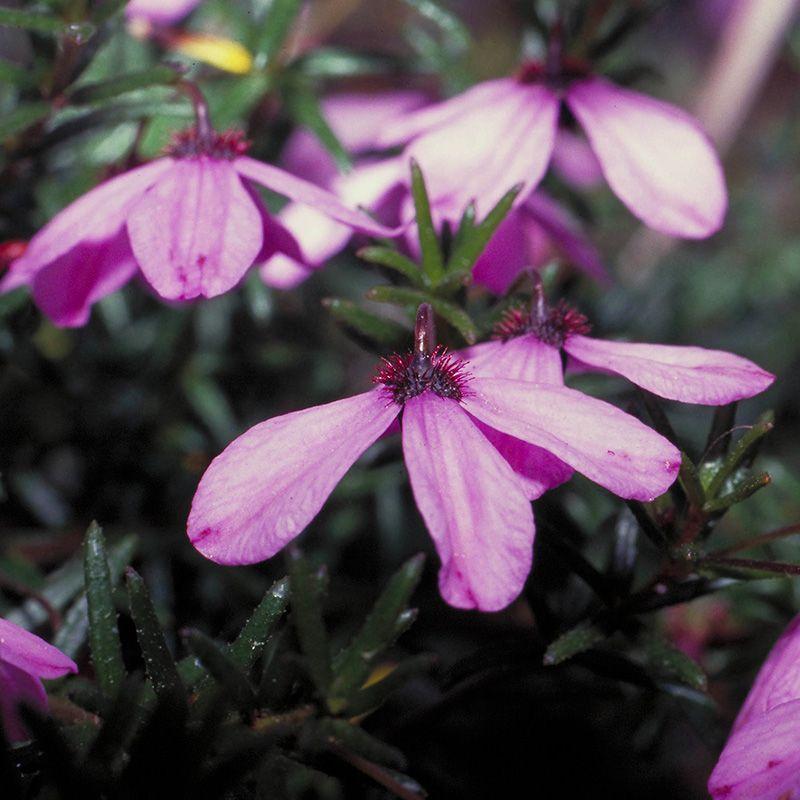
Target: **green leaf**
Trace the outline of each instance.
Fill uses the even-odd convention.
[[[92,522],[87,531],[84,543],[84,561],[85,583],[88,606],[90,648],[98,685],[107,699],[115,696],[125,675],[115,609],[112,592],[112,586],[102,530],[96,522]]]
[[[650,634],[643,643],[646,657],[650,666],[657,671],[660,676],[669,679],[675,680],[696,690],[703,692],[707,690],[707,677],[701,667],[687,655],[673,646],[659,634]]]
[[[419,267],[414,261],[391,247],[379,246],[369,246],[359,249],[356,256],[366,261],[389,268],[401,274],[414,284],[418,286],[427,285],[426,275],[420,271]]]
[[[95,27],[89,22],[67,23],[61,19],[39,12],[32,12],[8,8],[0,7],[0,26],[19,28],[45,34],[69,36],[74,39],[86,40],[94,33]]]
[[[522,183],[518,184],[505,194],[477,226],[470,225],[470,219],[466,211],[456,238],[456,243],[448,263],[447,268],[449,282],[453,280],[462,280],[471,273],[475,263],[499,226],[508,214],[523,187]]]
[[[209,637],[197,630],[191,629],[183,632],[188,647],[200,660],[215,680],[224,690],[236,707],[241,710],[251,709],[255,703],[255,694],[252,686],[240,666]]]
[[[109,19],[122,9],[129,0],[104,0],[104,2],[93,4],[94,8],[92,20],[98,26]]]
[[[136,571],[129,567],[125,573],[131,613],[136,629],[139,644],[145,664],[147,674],[157,695],[166,700],[174,700],[185,696],[185,689],[176,667],[174,659],[170,653],[160,624],[145,583]]]
[[[41,76],[41,70],[37,68],[32,69],[29,65],[21,66],[0,58],[0,83],[4,83],[13,85],[19,88],[25,88],[35,86]]]
[[[590,649],[606,639],[606,634],[598,627],[588,622],[584,621],[560,636],[548,646],[542,662],[546,666],[555,666],[577,655]]]
[[[392,693],[403,686],[411,678],[427,672],[432,668],[436,661],[432,655],[424,654],[402,660],[394,669],[378,682],[369,684],[350,696],[347,706],[348,715],[358,716],[379,707]]]
[[[411,164],[411,188],[415,211],[416,223],[420,242],[422,270],[431,286],[437,286],[444,276],[444,269],[443,256],[432,217],[429,199],[423,175],[418,163],[412,159]]]
[[[753,494],[771,483],[771,477],[768,473],[764,472],[751,478],[737,483],[731,492],[707,502],[703,505],[703,511],[711,513],[723,511],[738,503],[742,502]]]
[[[181,77],[180,73],[173,67],[167,66],[157,66],[149,69],[82,86],[74,90],[69,96],[70,103],[77,105],[84,105],[104,102],[126,93],[154,86],[165,86],[175,84]]]
[[[679,481],[690,503],[697,508],[702,508],[705,501],[705,497],[703,487],[694,464],[686,454],[681,452],[681,464],[679,474]]]
[[[37,101],[18,105],[13,111],[4,116],[0,123],[0,141],[10,138],[46,118],[51,113],[51,103],[43,101]]]
[[[318,721],[310,722],[304,731],[304,744],[311,749],[327,750],[342,747],[351,752],[356,753],[372,761],[402,769],[405,765],[405,759],[400,751],[372,736],[362,729],[345,720],[326,718]]]
[[[471,40],[468,30],[458,17],[432,0],[404,0],[405,3],[415,9],[417,13],[435,25],[442,33],[445,46],[452,55],[462,55],[470,48]]]
[[[359,689],[368,677],[377,657],[393,643],[399,626],[407,627],[407,619],[401,618],[421,576],[425,558],[423,554],[419,554],[406,562],[390,579],[386,587],[379,597],[361,629],[348,646],[337,657],[334,663],[334,675],[328,695],[328,705],[335,714],[344,708],[353,692]]]
[[[260,24],[260,30],[257,38],[254,43],[253,52],[260,57],[257,62],[262,66],[272,60],[282,47],[301,8],[302,0],[272,0],[270,7]]]
[[[396,323],[373,314],[361,308],[351,301],[339,298],[325,298],[322,302],[323,306],[329,310],[338,322],[358,336],[374,341],[382,345],[396,347],[408,337],[408,332]]]
[[[288,580],[284,578],[274,583],[263,598],[243,627],[235,641],[229,646],[228,653],[234,662],[245,669],[250,669],[261,654],[268,639],[288,606],[290,593],[289,589],[290,585]]]
[[[308,671],[319,692],[323,695],[327,693],[331,679],[331,664],[329,643],[323,620],[318,589],[308,563],[297,548],[291,548],[288,557],[291,586],[291,597],[292,617],[305,658]]]

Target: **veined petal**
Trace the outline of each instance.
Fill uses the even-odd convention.
[[[335,486],[356,460],[386,429],[399,412],[399,407],[387,402],[382,388],[349,398],[271,419],[255,426],[231,443],[208,467],[196,491],[187,525],[187,532],[194,546],[207,558],[221,564],[245,564],[259,562],[271,557],[301,532],[316,515]]]
[[[454,607],[495,611],[503,608],[518,596],[530,571],[534,530],[532,510],[520,483],[507,463],[490,444],[456,402],[426,392],[405,402],[402,420],[403,451],[415,499],[441,559],[439,585],[443,598]]]
[[[601,167],[588,141],[581,135],[564,128],[560,127],[557,135],[552,158],[553,169],[567,182],[580,189],[591,189],[603,181],[603,175]]]
[[[800,790],[800,748],[796,745],[800,728],[800,700],[795,700],[778,706],[765,713],[754,717],[731,735],[709,780],[708,788],[713,800],[788,800],[795,797]]]
[[[7,740],[11,743],[28,740],[30,735],[19,714],[19,707],[22,703],[41,712],[46,712],[48,706],[46,693],[40,679],[9,663],[0,661],[0,718]]]
[[[75,663],[59,650],[34,634],[7,620],[0,619],[0,661],[14,666],[32,675],[48,679],[60,677],[69,672],[74,673],[78,671]]]
[[[43,268],[33,277],[32,288],[33,298],[42,311],[57,325],[64,327],[74,327],[86,324],[93,304],[107,295],[118,290],[136,275],[139,269],[130,247],[127,234],[122,228],[116,236],[102,243],[82,243]]]
[[[102,243],[116,235],[123,226],[130,207],[158,178],[171,168],[173,161],[169,158],[162,158],[108,180],[80,197],[61,211],[32,238],[23,256],[15,261],[12,269],[2,282],[2,290],[7,291],[29,283],[39,270],[82,243]]]
[[[568,91],[566,101],[586,133],[611,188],[632,212],[649,226],[666,234],[689,238],[705,238],[721,227],[727,207],[727,195],[723,171],[713,146],[694,118],[674,106],[616,86],[605,79],[595,77],[575,82]]]
[[[476,377],[493,377],[533,383],[553,384],[559,386],[563,385],[563,370],[560,352],[557,348],[542,342],[534,334],[525,334],[504,342],[497,340],[476,345],[461,352],[461,356],[469,361],[469,369]]]
[[[417,160],[425,176],[427,188],[434,203],[443,203],[462,210],[474,199],[479,216],[485,215],[511,187],[518,183],[524,184],[520,200],[538,185],[548,166],[555,138],[560,101],[556,95],[544,85],[520,85],[509,79],[512,90],[490,103],[467,109],[445,125],[426,133],[413,141],[405,150],[404,155]]]
[[[676,479],[680,463],[680,453],[671,443],[633,417],[606,403],[565,387],[491,378],[473,377],[469,384],[469,393],[461,402],[469,413],[491,427],[545,449],[597,483],[624,498],[649,501],[662,494]]]
[[[220,295],[236,285],[258,256],[263,240],[262,219],[259,211],[231,163],[202,157],[176,161],[173,168],[159,180],[133,207],[128,217],[128,230],[133,251],[147,280],[163,298],[179,300]]]
[[[566,340],[564,348],[570,355],[585,364],[622,375],[635,384],[659,396],[684,402],[711,405],[721,405],[753,396],[765,390],[774,380],[774,376],[747,359],[722,351],[686,346],[673,346],[600,340],[575,334]]]
[[[345,224],[356,230],[378,237],[391,237],[399,235],[404,229],[403,227],[394,229],[381,225],[373,220],[365,213],[347,206],[333,193],[271,165],[244,156],[233,160],[233,165],[240,175],[256,182],[277,193],[297,202],[306,204],[337,221]]]
[[[537,263],[530,263],[525,227],[525,220],[519,208],[514,208],[500,224],[476,262],[472,274],[474,283],[484,286],[495,294],[501,295],[506,292],[522,270],[528,267],[539,267]]]

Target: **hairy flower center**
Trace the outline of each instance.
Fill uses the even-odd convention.
[[[208,156],[215,159],[231,160],[246,153],[249,147],[249,143],[242,131],[230,130],[220,133],[213,132],[206,137],[200,135],[196,127],[191,127],[175,134],[166,150],[167,154],[179,158],[189,158],[201,156]]]
[[[561,300],[538,319],[525,308],[513,308],[508,310],[494,328],[492,338],[507,341],[518,336],[531,333],[546,344],[560,348],[569,336],[575,334],[587,334],[591,329],[586,316],[567,304],[564,300]]]
[[[460,401],[464,396],[466,384],[470,377],[465,362],[449,353],[446,348],[439,346],[429,355],[411,352],[393,355],[383,359],[373,382],[382,384],[393,402],[402,405],[409,399],[430,390],[440,397]]]

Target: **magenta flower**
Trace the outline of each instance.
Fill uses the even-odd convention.
[[[796,797],[800,789],[800,750],[796,744],[800,725],[800,615],[791,623],[775,645],[760,670],[744,704],[738,715],[729,738],[708,783],[709,792],[714,800],[782,800]]]
[[[419,161],[435,201],[457,211],[476,199],[480,214],[485,214],[513,184],[524,183],[521,200],[537,186],[547,169],[559,139],[561,172],[569,158],[563,148],[575,147],[576,140],[558,136],[560,122],[568,111],[583,130],[608,184],[632,213],[654,229],[679,237],[700,238],[708,236],[720,228],[728,204],[722,168],[711,144],[695,119],[672,105],[620,87],[599,76],[592,75],[584,64],[565,62],[553,68],[534,63],[525,64],[514,77],[484,82],[453,98],[409,114],[385,127],[379,142],[387,146],[408,143],[404,155]],[[583,155],[572,179],[591,179],[592,166]]]
[[[37,636],[10,622],[0,618],[0,714],[6,738],[11,742],[28,739],[29,735],[19,715],[19,705],[23,703],[41,712],[47,712],[47,696],[41,679],[54,679],[69,673],[77,673],[77,665],[60,651]]]
[[[439,587],[445,601],[457,607],[494,611],[504,607],[519,595],[530,569],[535,525],[528,497],[540,495],[544,488],[526,483],[492,443],[491,436],[512,436],[552,461],[566,464],[622,497],[649,500],[663,493],[676,478],[681,454],[668,441],[619,409],[560,385],[560,364],[542,364],[542,383],[523,382],[513,373],[503,378],[486,377],[477,366],[434,348],[430,308],[423,304],[418,315],[414,352],[386,359],[376,378],[377,388],[356,396],[265,421],[236,439],[208,467],[195,494],[186,529],[193,544],[204,556],[224,565],[254,563],[273,556],[300,533],[316,515],[335,486],[361,454],[400,417],[403,452],[414,497],[440,557]],[[552,481],[553,475],[534,475],[542,485]]]
[[[0,283],[0,292],[29,285],[38,306],[60,326],[85,325],[93,303],[127,283],[138,271],[160,296],[171,301],[220,295],[236,286],[253,263],[279,251],[300,257],[300,245],[286,229],[267,213],[252,183],[310,206],[344,225],[376,236],[392,236],[400,233],[374,222],[368,215],[347,206],[333,194],[278,168],[245,156],[246,145],[239,133],[217,134],[202,125],[177,136],[167,156],[110,179],[66,207],[33,237],[24,255],[15,261]]]
[[[127,19],[142,19],[155,24],[169,24],[182,18],[191,12],[203,0],[128,0],[125,11]]]

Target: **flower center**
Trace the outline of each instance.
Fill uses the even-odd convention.
[[[197,127],[193,126],[175,134],[166,151],[168,155],[179,158],[195,158],[201,156],[208,156],[215,159],[231,160],[246,153],[249,147],[249,142],[245,139],[245,135],[242,131],[230,130],[219,133],[213,131],[207,136],[202,136],[198,131]]]
[[[532,333],[543,343],[560,348],[568,337],[575,334],[587,334],[591,329],[587,317],[568,304],[562,299],[554,306],[548,309],[542,314],[532,314],[525,308],[512,308],[507,311],[493,329],[492,338],[505,342],[518,336]]]
[[[450,354],[445,347],[438,346],[430,355],[410,351],[404,354],[395,354],[383,359],[373,382],[384,386],[386,393],[393,402],[402,405],[408,400],[430,390],[440,397],[460,401],[465,394],[466,384],[470,378],[465,361]]]
[[[515,74],[517,82],[524,85],[543,83],[554,89],[563,89],[574,80],[586,77],[590,74],[590,64],[583,60],[568,56],[544,61],[524,61]]]

